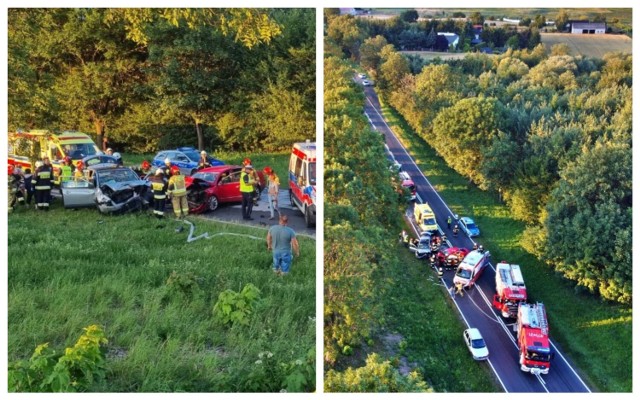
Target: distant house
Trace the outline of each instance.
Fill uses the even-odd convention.
[[[571,25],[571,34],[606,34],[606,23],[602,22],[572,22]]]
[[[355,8],[340,8],[340,15],[354,15],[354,17],[357,13]]]
[[[471,45],[476,45],[482,43],[482,38],[481,40],[480,36],[483,30],[483,25],[473,25],[472,29],[472,33],[474,37],[471,41]]]
[[[438,32],[437,35],[439,36],[443,36],[447,39],[449,46],[457,47],[459,41],[459,37],[458,35],[454,33],[444,32]]]

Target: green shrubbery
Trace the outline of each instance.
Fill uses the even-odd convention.
[[[248,284],[239,292],[228,289],[220,293],[217,301],[213,308],[213,314],[216,320],[224,324],[232,325],[237,323],[243,325],[249,325],[249,317],[254,309],[254,305],[258,299],[260,294],[260,290],[252,284]]]
[[[46,343],[37,346],[31,358],[27,361],[21,360],[9,364],[9,392],[80,392],[88,390],[95,381],[105,379],[106,365],[102,347],[108,343],[102,328],[96,325],[92,325],[83,329],[85,333],[81,336],[73,347],[67,349],[63,352],[57,352]]]

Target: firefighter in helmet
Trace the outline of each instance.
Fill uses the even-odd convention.
[[[11,213],[17,200],[17,196],[20,182],[20,177],[15,173],[15,169],[14,165],[10,164],[8,166],[8,212]]]
[[[209,161],[208,156],[206,151],[202,150],[200,154],[200,156],[198,164],[198,170],[206,168],[211,167],[211,165]]]
[[[180,169],[176,166],[171,166],[171,176],[168,182],[168,188],[167,193],[170,195],[174,212],[177,218],[181,220],[188,215],[189,208],[188,207],[185,177],[180,173]],[[177,230],[181,231],[182,227]]]
[[[150,172],[151,168],[151,164],[146,160],[144,160],[141,165],[141,171],[143,176],[145,176]]]
[[[150,177],[151,186],[153,193],[154,198],[153,205],[154,209],[153,213],[158,219],[162,219],[164,216],[164,212],[166,201],[168,184],[163,175],[164,175],[163,168],[158,168],[153,176]]]
[[[54,182],[53,172],[50,164],[47,164],[48,158],[45,158],[45,162],[39,161],[36,162],[36,171],[32,178],[32,183],[35,189],[36,207],[38,209],[48,211],[50,204],[50,192]]]
[[[168,178],[172,176],[172,168],[171,161],[168,157],[166,158],[165,158],[164,162],[163,173],[165,177],[165,178],[170,179]]]
[[[257,172],[253,167],[251,160],[248,158],[243,159],[243,165],[245,168],[250,165],[251,169],[250,172],[253,183],[254,190],[252,200],[254,205],[257,205],[262,189],[260,182],[259,176]]]

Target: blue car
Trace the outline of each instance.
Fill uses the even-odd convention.
[[[459,225],[462,231],[463,231],[470,237],[475,237],[480,235],[480,231],[479,229],[472,219],[468,217],[462,217],[459,221]]]
[[[193,175],[197,170],[200,154],[198,150],[192,147],[181,147],[174,150],[166,150],[158,152],[151,163],[154,168],[162,167],[165,166],[165,159],[169,158],[172,166],[174,165],[179,167],[182,175],[189,176]],[[226,165],[222,161],[209,156],[207,157],[211,166],[215,166]]]

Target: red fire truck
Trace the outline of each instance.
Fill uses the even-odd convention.
[[[493,298],[493,304],[497,309],[501,311],[503,317],[508,318],[517,318],[518,307],[521,302],[526,302],[527,298],[526,288],[520,266],[516,264],[510,264],[503,261],[497,264],[495,277],[496,283],[496,293]]]
[[[517,327],[518,339],[520,370],[536,375],[543,374],[548,374],[553,353],[550,347],[549,336],[549,328],[544,305],[540,303],[533,304],[521,303],[518,309]]]
[[[296,207],[304,214],[306,226],[309,227],[315,225],[316,219],[316,143],[308,141],[301,143],[294,143],[291,154],[289,168],[289,194],[292,205]]]

